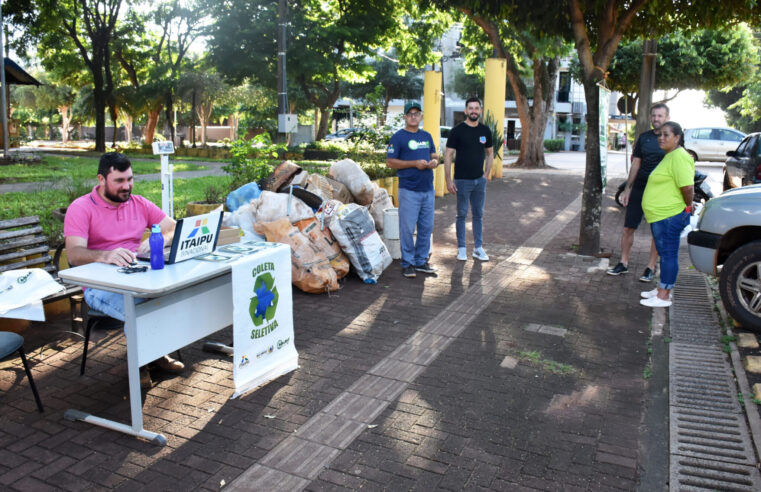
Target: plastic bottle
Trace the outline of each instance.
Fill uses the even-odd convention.
[[[161,229],[158,224],[154,224],[151,230],[151,234],[149,238],[150,254],[150,262],[152,270],[164,269],[164,239],[161,233]]]

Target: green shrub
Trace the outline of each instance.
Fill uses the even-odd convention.
[[[285,150],[285,144],[273,144],[268,133],[262,133],[250,140],[239,139],[231,143],[230,152],[232,158],[231,163],[221,168],[231,176],[230,189],[234,189],[251,182],[258,181],[271,175],[274,169],[271,163],[271,159],[277,159],[280,152]]]
[[[544,141],[544,145],[545,149],[549,152],[557,152],[563,150],[564,146],[564,139],[550,139]]]

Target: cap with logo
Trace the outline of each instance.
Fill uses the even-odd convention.
[[[404,114],[406,115],[409,111],[413,109],[417,109],[422,112],[422,109],[421,104],[415,101],[410,101],[405,104],[404,109]]]

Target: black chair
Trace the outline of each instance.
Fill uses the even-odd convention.
[[[44,411],[43,407],[30,370],[23,348],[24,338],[16,333],[4,331],[0,331],[0,359],[4,359],[11,354],[18,351],[21,359],[38,408],[40,412]]]
[[[82,306],[83,316],[82,316],[85,327],[85,331],[83,351],[80,374],[83,375],[85,371],[86,362],[90,336],[92,328],[99,322],[104,320],[111,319],[108,315],[90,307],[83,301]]]

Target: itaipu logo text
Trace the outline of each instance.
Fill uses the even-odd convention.
[[[208,218],[196,220],[195,226],[188,235],[186,240],[182,241],[181,249],[184,249],[201,246],[212,242],[213,237],[207,225],[208,221]],[[200,232],[200,235],[196,235]]]
[[[278,326],[277,320],[273,320],[276,314],[279,295],[272,272],[275,270],[274,263],[270,262],[266,262],[258,265],[252,269],[252,277],[255,277],[254,286],[254,295],[250,298],[249,311],[250,317],[255,327],[251,332],[251,339],[261,338],[275,330]]]

